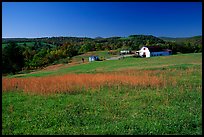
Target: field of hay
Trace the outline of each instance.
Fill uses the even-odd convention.
[[[52,93],[63,93],[63,92],[67,93],[74,92],[78,92],[82,90],[98,90],[104,86],[111,87],[116,86],[120,88],[123,86],[136,87],[140,88],[141,87],[151,87],[158,88],[165,87],[171,85],[171,86],[175,86],[176,82],[176,77],[167,77],[165,76],[168,71],[164,72],[160,71],[144,71],[128,70],[126,71],[121,71],[113,73],[95,74],[68,74],[60,76],[48,76],[44,77],[20,78],[3,78],[3,91],[11,91],[15,90],[33,93],[47,94]],[[159,73],[161,75],[155,75],[155,73]],[[193,70],[189,70],[187,71],[191,71]]]
[[[164,57],[155,57],[146,59],[136,58],[127,58],[123,60],[96,62],[78,65],[51,71],[47,71],[31,74],[27,74],[21,77],[17,76],[2,77],[2,135],[13,134],[17,135],[24,134],[44,135],[51,134],[102,134],[119,135],[124,134],[133,135],[137,134],[141,135],[148,134],[158,135],[175,134],[184,134],[188,135],[195,134],[202,134],[202,54],[183,54]]]

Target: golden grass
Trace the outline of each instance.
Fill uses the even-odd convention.
[[[171,77],[165,77],[165,75],[158,75],[160,72],[160,74],[163,72],[148,70],[143,71],[129,70],[125,70],[127,71],[114,72],[110,73],[88,74],[68,74],[60,76],[35,77],[27,78],[3,78],[2,83],[2,87],[3,91],[10,91],[23,90],[24,92],[39,93],[47,94],[52,93],[67,92],[71,93],[72,92],[76,92],[84,90],[95,89],[99,89],[104,86],[110,87],[110,88],[114,86],[120,87],[125,86],[136,87],[165,87],[169,84],[175,85],[176,81]]]

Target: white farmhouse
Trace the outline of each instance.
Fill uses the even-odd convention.
[[[157,56],[167,56],[172,54],[172,50],[167,49],[163,49],[157,46],[143,46],[140,50],[135,53],[141,57],[145,57],[148,58],[146,57]]]

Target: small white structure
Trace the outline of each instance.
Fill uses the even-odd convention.
[[[89,62],[96,61],[100,60],[99,59],[99,57],[97,56],[90,56],[89,58]]]
[[[124,50],[120,51],[120,54],[129,54],[131,52],[128,50]]]
[[[172,50],[166,49],[161,49],[160,47],[156,46],[150,46],[146,47],[148,46],[144,46],[138,51],[136,51],[136,54],[141,57],[145,57],[148,58],[146,57],[157,56],[167,56],[172,54]]]

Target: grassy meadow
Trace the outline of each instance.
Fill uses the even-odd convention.
[[[78,62],[79,63],[83,61],[80,59],[84,58],[85,59],[85,63],[86,62],[90,61],[88,60],[90,56],[98,56],[101,60],[111,58],[109,57],[119,56],[117,55],[108,54],[108,51],[91,51],[93,52],[88,52],[84,54],[76,56],[75,55],[72,59],[73,62]]]
[[[22,75],[15,75],[4,77],[2,79],[2,135],[23,135],[27,134],[36,135],[47,135],[51,134],[60,135],[96,135],[150,135],[172,135],[176,134],[183,135],[198,135],[202,134],[202,53],[194,54],[181,54],[170,56],[165,56],[146,58],[135,58],[131,57],[120,60],[111,60],[77,64],[51,71],[39,71]]]

